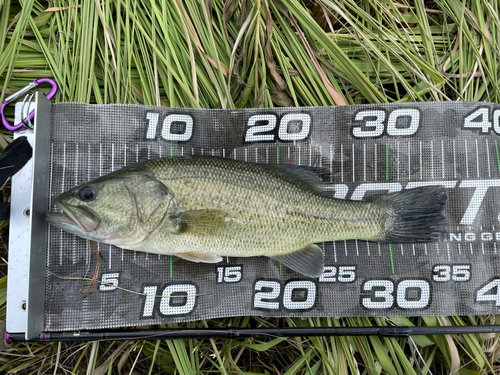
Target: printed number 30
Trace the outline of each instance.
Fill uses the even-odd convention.
[[[355,122],[352,127],[352,135],[357,138],[375,138],[383,135],[385,127],[386,112],[381,110],[364,110],[357,113],[355,117]],[[418,129],[420,122],[420,113],[417,109],[407,108],[402,108],[391,111],[387,120],[387,134],[390,136],[409,136],[415,134]],[[402,117],[406,117],[410,119],[410,125],[407,127],[397,127],[397,120]]]

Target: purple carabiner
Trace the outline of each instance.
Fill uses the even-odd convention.
[[[44,83],[48,83],[52,85],[50,92],[46,95],[47,99],[51,99],[57,91],[57,85],[55,81],[49,78],[42,78],[33,81],[29,84],[20,90],[3,100],[0,111],[2,122],[5,127],[9,130],[14,131],[18,129],[23,126],[22,122],[14,126],[10,125],[6,118],[4,114],[4,109],[7,105],[38,86],[39,84]],[[29,113],[29,118],[31,121],[34,117],[34,110]]]

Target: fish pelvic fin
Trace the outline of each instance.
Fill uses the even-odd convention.
[[[287,267],[306,276],[313,277],[318,277],[322,275],[324,268],[324,256],[322,251],[316,244],[309,244],[301,249],[287,254],[282,255],[272,256],[271,259],[281,263]]]
[[[447,225],[447,220],[443,213],[444,208],[447,200],[447,193],[444,187],[434,187],[426,186],[378,196],[375,197],[371,200],[383,206],[388,214],[383,232],[378,240],[384,242],[411,243],[416,243],[435,242],[440,240],[442,236],[446,231]]]
[[[192,262],[201,263],[217,263],[223,260],[222,257],[212,253],[198,252],[186,252],[182,253],[178,253],[172,254],[178,257]]]

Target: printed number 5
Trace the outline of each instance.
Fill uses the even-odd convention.
[[[108,273],[102,275],[101,283],[99,287],[100,292],[101,291],[108,291],[115,290],[118,285],[119,281],[118,279],[119,277],[119,273]]]

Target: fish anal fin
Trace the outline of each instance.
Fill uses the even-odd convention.
[[[172,255],[174,255],[185,260],[198,263],[217,263],[223,260],[222,257],[212,253],[198,252],[184,252],[182,253],[177,253]]]
[[[318,277],[322,275],[324,268],[324,256],[322,251],[316,244],[309,244],[301,249],[290,253],[271,257],[274,260],[297,272],[310,277]]]

